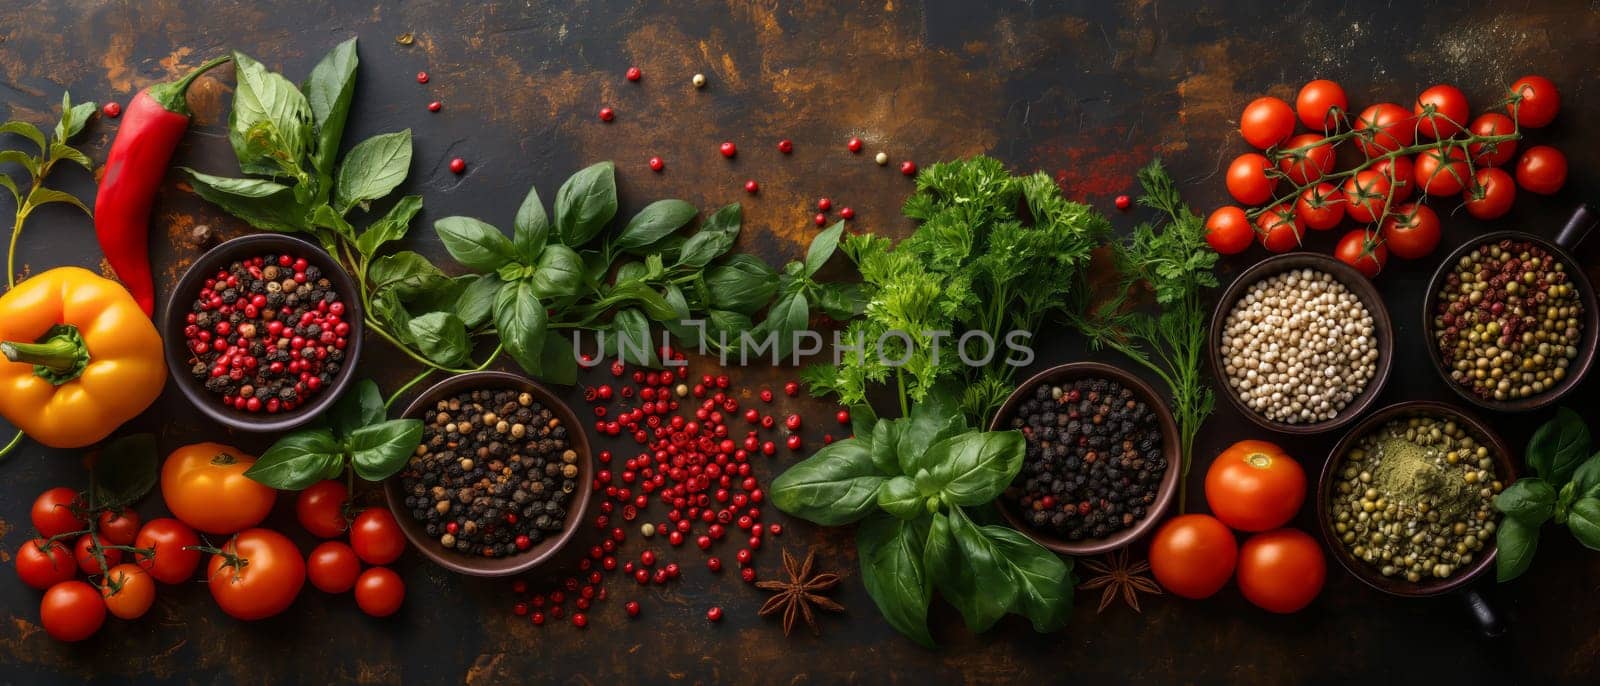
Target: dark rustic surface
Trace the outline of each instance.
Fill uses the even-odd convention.
[[[1445,248],[1491,227],[1524,227],[1548,236],[1571,203],[1600,196],[1592,124],[1600,115],[1600,9],[1591,1],[1364,3],[1137,3],[795,2],[506,4],[487,8],[426,0],[406,5],[284,2],[10,3],[0,18],[0,115],[47,123],[64,87],[78,99],[117,100],[230,48],[240,48],[297,80],[337,41],[359,35],[362,65],[347,145],[375,133],[411,127],[417,139],[413,170],[404,190],[427,198],[407,245],[442,256],[429,226],[435,218],[464,212],[506,225],[530,182],[550,196],[563,177],[589,161],[617,159],[625,215],[659,197],[682,197],[705,207],[738,200],[748,208],[741,247],[775,261],[797,256],[811,233],[809,201],[822,194],[859,210],[858,226],[901,235],[910,228],[897,214],[910,182],[869,160],[878,149],[923,163],[986,151],[1021,169],[1044,169],[1127,228],[1140,216],[1114,213],[1110,197],[1132,190],[1132,172],[1155,154],[1168,158],[1192,203],[1205,210],[1224,200],[1220,167],[1245,148],[1230,123],[1249,98],[1268,93],[1288,98],[1310,77],[1337,78],[1356,102],[1405,101],[1436,80],[1455,83],[1481,104],[1522,73],[1543,73],[1560,84],[1565,102],[1557,125],[1535,134],[1569,153],[1572,179],[1555,198],[1521,197],[1511,216],[1491,224],[1447,216]],[[222,616],[202,588],[162,589],[155,608],[141,623],[112,622],[91,642],[67,646],[50,641],[37,626],[37,593],[0,573],[0,681],[358,682],[873,682],[906,680],[974,683],[1147,681],[1246,682],[1549,680],[1592,683],[1600,666],[1600,557],[1551,529],[1528,576],[1490,594],[1511,621],[1509,638],[1479,641],[1457,599],[1402,600],[1380,595],[1333,567],[1323,596],[1306,612],[1282,618],[1254,609],[1231,586],[1209,602],[1149,599],[1141,616],[1118,606],[1098,616],[1085,592],[1066,631],[1040,636],[1013,618],[986,636],[971,636],[947,607],[933,613],[940,651],[918,649],[879,620],[859,581],[848,534],[786,521],[785,547],[819,546],[821,563],[844,572],[845,617],[823,617],[824,637],[784,639],[775,623],[755,618],[762,595],[728,574],[712,581],[691,552],[683,582],[646,595],[646,618],[629,623],[619,605],[636,590],[617,583],[585,633],[565,625],[536,628],[512,616],[506,583],[456,578],[410,554],[399,566],[409,585],[406,608],[386,622],[363,617],[348,596],[329,598],[311,588],[281,617],[247,626]],[[1397,321],[1400,359],[1383,401],[1450,397],[1422,354],[1419,308],[1431,260],[1392,265],[1379,281]],[[85,479],[74,455],[29,444],[0,467],[0,560],[28,537],[27,505],[43,488]],[[155,214],[158,286],[169,286],[194,254],[174,240],[201,222],[235,235],[244,228],[199,201],[170,173]],[[33,216],[19,258],[34,273],[57,265],[99,263],[87,220],[57,205]],[[226,68],[193,89],[198,121],[174,161],[223,174],[233,170],[224,129],[231,79]],[[212,438],[259,450],[266,441],[206,426],[172,389],[137,425],[161,431],[163,448]],[[1235,439],[1261,435],[1222,407],[1199,438],[1197,469]],[[375,345],[364,366],[391,390],[410,372]],[[1519,447],[1546,414],[1489,418]],[[1314,472],[1334,441],[1329,437],[1284,442]],[[1052,336],[1039,364],[1086,358],[1073,335]],[[117,122],[95,121],[86,136],[90,156],[101,161]],[[1600,422],[1600,381],[1591,379],[1570,402]],[[832,408],[806,403],[813,446]],[[751,384],[780,382],[789,371],[754,369],[739,375]],[[714,152],[724,138],[738,141],[742,154],[730,164]],[[89,178],[63,172],[58,184],[86,196]],[[767,479],[794,459],[783,453],[757,466]],[[842,143],[854,134],[869,142],[866,155],[849,156]],[[286,497],[270,522],[296,530]],[[716,603],[729,611],[721,625],[707,625],[703,610]],[[603,126],[593,116],[602,104],[618,108],[617,122]],[[1598,238],[1581,254],[1592,275],[1600,261]],[[771,547],[758,557],[763,576],[779,572]],[[627,84],[621,72],[634,63],[646,71],[642,84]],[[1254,251],[1224,263],[1232,274],[1261,256]],[[746,177],[762,181],[761,196],[748,198],[739,186]],[[662,176],[644,168],[651,154],[668,160]],[[445,169],[454,155],[470,162],[463,177]],[[796,142],[789,158],[772,150],[783,136]],[[711,79],[704,92],[688,85],[697,70]],[[1327,251],[1334,237],[1314,236],[1309,248]],[[154,495],[140,508],[148,517],[162,509]],[[434,79],[424,88],[412,76],[425,68]],[[439,115],[423,109],[432,98],[446,103]],[[1297,523],[1313,531],[1309,507]]]

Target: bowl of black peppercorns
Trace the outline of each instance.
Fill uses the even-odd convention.
[[[1092,555],[1119,549],[1139,538],[1159,521],[1178,489],[1181,454],[1177,424],[1155,390],[1140,378],[1110,365],[1080,361],[1054,367],[1037,374],[1019,386],[999,410],[990,429],[1022,431],[1026,448],[1023,468],[997,501],[1001,514],[1014,527],[1048,549],[1066,555]]]
[[[403,470],[385,481],[387,503],[412,546],[440,566],[470,576],[498,577],[523,573],[556,555],[573,536],[583,519],[592,489],[593,472],[588,439],[572,410],[541,385],[515,374],[486,371],[459,375],[436,384],[412,402],[403,415],[424,422],[423,440]]]

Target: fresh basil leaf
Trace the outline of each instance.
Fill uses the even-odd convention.
[[[849,407],[851,419],[852,436],[872,444],[871,440],[875,434],[875,426],[880,421],[872,405],[865,403],[859,403]]]
[[[401,470],[420,444],[424,430],[423,422],[415,419],[398,419],[363,427],[351,434],[348,445],[355,474],[368,481],[381,481]]]
[[[312,113],[316,131],[316,139],[312,154],[313,164],[319,180],[319,200],[327,201],[332,184],[332,173],[353,97],[356,79],[355,74],[359,62],[356,38],[351,38],[336,46],[325,55],[312,70],[301,89],[305,95]]]
[[[703,229],[688,237],[685,241],[676,264],[694,269],[702,268],[732,248],[736,236],[725,232],[709,231]]]
[[[516,254],[516,261],[525,264],[534,264],[547,243],[550,229],[549,221],[536,188],[530,188],[515,216],[513,231],[513,244]]]
[[[143,433],[117,438],[105,444],[94,461],[91,476],[98,506],[114,509],[130,506],[144,497],[155,485],[159,479],[160,467],[156,438],[153,434]]]
[[[484,275],[470,276],[466,287],[457,298],[454,309],[455,312],[469,330],[474,330],[489,322],[492,315],[496,295],[504,284],[496,275]]]
[[[777,273],[758,257],[739,252],[706,272],[705,283],[711,295],[711,305],[719,309],[730,310],[753,315],[768,304],[777,290]]]
[[[1539,525],[1551,517],[1555,509],[1557,494],[1549,483],[1537,477],[1527,477],[1514,482],[1494,498],[1494,506],[1510,518],[1515,518],[1529,524]]]
[[[820,308],[832,319],[842,322],[849,320],[863,313],[867,302],[863,284],[857,283],[825,283],[818,285]]]
[[[235,50],[233,57],[236,83],[229,125],[229,138],[242,170],[246,172],[279,176],[295,176],[310,151],[313,125],[313,115],[306,96],[281,75],[269,71],[257,61]]]
[[[604,307],[628,303],[634,304],[641,308],[650,320],[667,321],[677,317],[678,313],[655,288],[643,282],[637,281],[628,281],[617,284],[599,303]]]
[[[328,204],[320,204],[311,212],[311,224],[315,227],[329,229],[347,239],[355,239],[355,228]]]
[[[336,441],[342,441],[358,428],[381,422],[386,417],[382,394],[376,383],[370,379],[360,379],[329,409],[328,424]]]
[[[767,316],[763,323],[763,332],[775,332],[778,336],[777,347],[777,355],[782,361],[790,358],[796,342],[796,333],[807,330],[810,317],[809,303],[805,295],[797,293],[781,298],[769,308]]]
[[[905,420],[881,420],[874,426],[872,439],[870,443],[872,459],[880,473],[887,475],[898,475],[907,474],[902,468],[902,464],[897,452],[903,430],[909,423]]]
[[[706,312],[706,326],[708,333],[725,337],[733,344],[737,343],[741,334],[752,329],[753,324],[750,318],[744,314],[722,310],[713,309]]]
[[[979,528],[999,554],[997,559],[1005,568],[1017,593],[1011,611],[1028,618],[1036,631],[1042,633],[1055,631],[1064,627],[1070,618],[1073,584],[1070,565],[1053,553],[1014,529],[1003,526],[990,525]]]
[[[493,318],[505,351],[529,374],[539,375],[542,362],[543,340],[548,322],[546,309],[527,281],[518,281],[507,284],[498,291],[495,298]]]
[[[906,520],[915,519],[928,513],[925,505],[926,499],[921,496],[911,478],[902,475],[891,478],[884,482],[878,492],[877,501],[879,507],[894,516]]]
[[[553,299],[579,294],[583,284],[583,265],[582,260],[577,253],[565,245],[552,244],[546,246],[539,257],[536,269],[531,278],[534,293],[543,299]]]
[[[564,183],[558,191],[555,201],[555,234],[558,241],[570,247],[577,248],[587,243],[603,230],[615,215],[618,207],[613,164],[607,160],[578,171]]]
[[[1553,418],[1538,428],[1526,449],[1526,459],[1536,475],[1554,484],[1562,484],[1568,481],[1581,462],[1588,457],[1590,449],[1590,434],[1588,428],[1580,416],[1569,408],[1561,407]]]
[[[1497,547],[1496,565],[1497,571],[1497,581],[1502,583],[1510,581],[1523,574],[1531,564],[1537,545],[1540,534],[1539,525],[1525,523],[1515,518],[1502,518],[1497,531],[1496,541]]]
[[[558,331],[550,330],[544,333],[541,351],[541,365],[538,378],[548,382],[565,385],[572,385],[576,383],[579,370],[578,362],[573,349],[571,340]]]
[[[410,300],[425,292],[447,286],[450,279],[424,257],[412,251],[402,251],[376,259],[368,266],[368,283],[376,294],[391,289],[401,301]]]
[[[947,518],[948,538],[938,558],[928,564],[935,586],[944,598],[961,612],[967,628],[976,633],[987,631],[1015,605],[1020,590],[1012,579],[1004,559],[1004,553],[965,514],[961,508],[951,508]],[[929,549],[934,548],[935,543],[930,532]],[[944,514],[940,513],[935,515],[936,523]]]
[[[896,449],[902,472],[906,474],[914,474],[921,469],[934,469],[936,463],[926,459],[929,446],[939,441],[962,432],[965,428],[965,421],[958,405],[951,401],[950,395],[931,391],[923,402],[913,405],[908,419],[909,423],[901,433]]]
[[[1022,467],[1024,455],[1024,441],[1021,432],[1014,431],[967,432],[939,441],[928,448],[926,458],[919,463],[930,467],[936,479],[941,485],[941,494],[945,502],[963,506],[987,504],[995,499],[1010,484]]]
[[[0,186],[8,190],[12,196],[14,201],[20,203],[21,199],[18,187],[8,174],[0,173]]]
[[[1567,521],[1567,525],[1579,542],[1593,550],[1600,550],[1600,499],[1592,497],[1585,497],[1577,500],[1572,504]]]
[[[805,260],[805,276],[812,276],[824,266],[836,251],[840,237],[844,230],[845,222],[840,220],[814,237],[808,248]]]
[[[1579,497],[1600,497],[1600,453],[1596,453],[1583,462],[1573,473],[1572,481]]]
[[[612,332],[616,342],[615,354],[626,364],[639,365],[654,368],[660,366],[655,342],[651,340],[649,320],[641,310],[634,308],[626,308],[617,312],[611,323]]]
[[[422,197],[417,195],[408,195],[403,197],[382,217],[373,223],[359,235],[356,241],[357,248],[362,256],[371,257],[383,244],[402,239],[408,231],[411,220],[422,209]]]
[[[613,244],[618,249],[627,250],[647,247],[684,226],[698,214],[697,207],[683,200],[671,199],[657,201],[648,205],[630,220]]]
[[[622,263],[617,269],[615,275],[615,282],[620,283],[628,281],[640,281],[646,279],[648,270],[644,263],[636,261]]]
[[[300,205],[294,194],[292,187],[263,179],[230,178],[214,176],[185,167],[180,167],[189,177],[196,194],[234,216],[259,229],[282,232],[297,232],[306,230],[309,226],[306,208]]]
[[[412,318],[408,325],[411,336],[425,357],[441,366],[452,367],[463,365],[470,360],[470,348],[465,325],[456,314],[444,312],[432,312]]]
[[[823,526],[841,526],[859,520],[876,506],[878,489],[887,479],[875,469],[869,451],[856,439],[845,439],[823,447],[811,457],[793,465],[774,480],[769,495],[777,508],[787,513]]]
[[[454,259],[469,268],[481,273],[493,272],[502,266],[512,262],[515,251],[510,241],[498,228],[471,217],[453,216],[435,221],[435,229],[448,251]]]
[[[79,135],[84,129],[96,110],[98,105],[92,101],[80,103],[66,107],[70,101],[68,92],[63,92],[63,115],[55,130],[56,142],[63,144]]]
[[[12,120],[0,125],[0,134],[8,133],[22,136],[35,143],[42,156],[48,149],[47,140],[44,133],[31,123],[19,120]]]
[[[302,490],[323,479],[327,473],[343,463],[344,457],[331,431],[327,429],[297,431],[281,438],[275,443],[245,472],[246,476],[264,485],[281,490]]]
[[[684,322],[692,317],[692,313],[681,289],[675,284],[668,284],[662,295],[662,299],[672,311],[672,316],[661,319],[657,319],[670,334],[682,344],[694,345],[702,343],[699,339],[701,333],[698,328]]]
[[[932,593],[932,585],[924,563],[924,546],[928,537],[929,517],[906,521],[881,513],[873,513],[863,520],[857,530],[856,541],[863,584],[884,618],[895,629],[925,647],[932,648],[934,643],[927,627],[927,615]]]
[[[702,224],[699,232],[723,234],[732,239],[737,237],[741,229],[742,219],[742,206],[738,203],[732,203],[721,208],[705,220]]]
[[[387,196],[407,177],[412,157],[412,136],[410,128],[399,132],[377,135],[360,142],[345,155],[340,165],[335,192],[335,208],[344,214],[359,203],[366,208],[366,202]]]

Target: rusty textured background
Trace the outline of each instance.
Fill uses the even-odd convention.
[[[1233,131],[1240,107],[1261,93],[1291,98],[1300,83],[1321,76],[1341,81],[1355,104],[1405,102],[1434,81],[1454,82],[1481,104],[1522,73],[1545,73],[1560,85],[1565,103],[1558,123],[1533,137],[1560,145],[1573,163],[1568,187],[1554,198],[1521,197],[1511,216],[1491,224],[1549,233],[1574,202],[1599,196],[1594,121],[1600,117],[1600,5],[1593,1],[1469,2],[865,2],[650,2],[496,3],[102,2],[8,2],[0,18],[0,115],[49,123],[63,87],[78,99],[119,100],[234,47],[299,80],[336,41],[359,35],[362,69],[346,145],[380,132],[412,127],[417,148],[407,190],[427,199],[407,246],[442,256],[430,221],[463,212],[505,225],[531,182],[549,199],[564,176],[592,160],[616,159],[625,215],[658,197],[682,197],[707,208],[737,199],[748,209],[740,247],[775,261],[799,256],[812,231],[810,201],[821,194],[859,210],[857,226],[899,235],[911,229],[897,213],[910,181],[869,161],[876,150],[922,163],[981,152],[1056,175],[1071,196],[1095,203],[1126,228],[1141,216],[1112,211],[1111,197],[1132,191],[1132,172],[1155,154],[1168,158],[1192,203],[1203,211],[1225,200],[1220,167],[1246,147]],[[1533,570],[1512,586],[1487,589],[1514,628],[1504,641],[1479,641],[1455,598],[1409,601],[1376,594],[1334,566],[1322,597],[1306,612],[1281,618],[1252,608],[1232,586],[1206,603],[1147,598],[1142,616],[1119,606],[1097,615],[1094,594],[1080,593],[1072,625],[1056,635],[1038,635],[1014,618],[984,637],[969,635],[950,608],[935,606],[936,652],[897,637],[877,616],[860,583],[848,534],[789,521],[781,545],[818,547],[822,564],[843,571],[846,617],[823,617],[824,636],[784,639],[776,624],[754,616],[763,595],[727,574],[713,580],[687,551],[683,582],[646,594],[646,618],[629,623],[619,605],[638,591],[612,581],[613,599],[595,611],[587,633],[562,625],[538,629],[511,615],[507,584],[456,578],[410,555],[399,565],[409,585],[406,608],[386,622],[366,619],[349,599],[307,589],[287,614],[250,625],[223,617],[202,587],[162,590],[155,609],[140,623],[114,621],[84,645],[57,645],[38,628],[37,593],[0,572],[0,682],[83,681],[231,682],[819,682],[1250,682],[1547,680],[1591,683],[1600,667],[1600,557],[1548,529]],[[1393,264],[1379,280],[1398,325],[1401,358],[1383,401],[1448,396],[1421,349],[1418,309],[1432,261]],[[76,459],[29,444],[0,467],[0,562],[28,537],[27,505],[44,487],[84,482]],[[201,222],[234,236],[244,227],[201,203],[169,173],[155,214],[158,285],[170,286],[195,253],[174,239]],[[34,272],[63,264],[98,265],[88,220],[58,206],[37,213],[28,226],[19,260]],[[232,75],[224,68],[192,89],[197,121],[174,162],[224,174],[234,169],[224,132]],[[136,426],[160,431],[164,448],[211,438],[258,450],[267,442],[200,423],[171,390]],[[1198,466],[1230,442],[1257,434],[1222,407],[1200,437]],[[410,372],[374,345],[365,365],[390,390]],[[1073,335],[1052,335],[1039,365],[1086,357]],[[1334,439],[1283,441],[1314,473]],[[91,156],[102,161],[117,121],[96,120],[84,137]],[[1491,225],[1447,216],[1444,250]],[[1600,422],[1600,381],[1591,378],[1570,403]],[[1520,447],[1540,416],[1491,418]],[[831,407],[783,401],[808,413],[811,446],[830,422]],[[791,371],[760,369],[739,374],[746,385],[779,384]],[[87,196],[90,178],[62,171],[56,184]],[[782,452],[757,466],[767,479],[795,458]],[[1590,274],[1599,273],[1600,238],[1581,251]],[[290,497],[268,521],[295,531]],[[713,627],[702,618],[709,604],[724,605],[729,618]],[[764,577],[779,571],[771,545],[757,557]],[[867,155],[849,156],[842,145],[852,135],[868,141]],[[715,154],[724,138],[741,145],[733,163]],[[1261,256],[1256,250],[1224,263],[1232,274]],[[457,177],[445,168],[453,156],[467,158],[470,171]],[[645,69],[639,85],[621,79],[629,64]],[[664,175],[645,170],[650,155],[668,160]],[[594,118],[602,104],[619,111],[609,126]],[[762,182],[759,198],[741,192],[745,177]],[[794,155],[778,156],[773,142],[793,138]],[[697,70],[711,80],[703,92],[688,85]],[[1327,251],[1335,237],[1317,235],[1308,247]],[[156,495],[140,508],[148,517],[162,510]]]

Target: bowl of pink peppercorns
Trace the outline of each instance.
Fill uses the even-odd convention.
[[[259,234],[232,239],[206,252],[189,267],[169,296],[163,321],[165,356],[176,386],[206,416],[229,427],[252,432],[286,431],[311,420],[332,404],[350,383],[363,340],[363,315],[356,286],[328,254],[309,242],[283,235]]]

